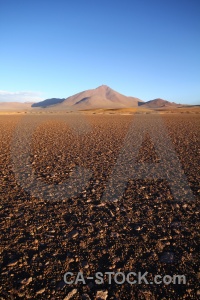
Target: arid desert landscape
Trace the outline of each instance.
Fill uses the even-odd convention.
[[[46,111],[1,113],[0,118],[0,159],[1,167],[0,180],[1,204],[0,208],[1,218],[1,228],[0,263],[1,270],[0,299],[128,299],[154,300],[169,299],[198,299],[200,295],[199,242],[200,238],[199,203],[199,138],[200,116],[198,107],[194,109],[153,111],[129,109],[99,109],[77,112],[57,112],[50,109]],[[127,135],[136,137],[140,126],[154,122],[158,115],[162,122],[166,138],[170,140],[176,155],[172,155],[170,163],[173,167],[173,160],[179,161],[181,168],[193,197],[189,200],[184,198],[184,187],[180,194],[183,198],[176,201],[170,183],[159,174],[156,179],[135,176],[127,181],[121,196],[115,195],[116,190],[112,191],[113,198],[109,201],[102,201],[104,192],[109,185],[110,178],[114,180],[117,187],[120,174],[113,172],[121,156],[126,168],[131,169],[135,162],[141,166],[148,163],[155,165],[170,151],[170,146],[159,153],[148,131],[148,125],[143,132],[142,143],[138,151],[137,157],[132,157],[131,151],[126,151]],[[97,272],[126,272],[148,272],[147,278],[150,283],[156,274],[163,275],[185,274],[186,284],[148,284],[144,282],[140,284],[116,284],[113,280],[110,285],[106,279],[103,284],[97,284],[93,279],[86,279],[85,285],[81,282],[69,284],[64,283],[64,273],[69,272],[76,274],[82,271],[85,277],[93,276]],[[77,176],[80,170],[86,171],[82,177]],[[172,184],[180,186],[178,177]],[[77,174],[73,175],[75,166],[79,167]]]
[[[44,1],[10,1],[0,1],[0,34],[1,38],[0,55],[0,300],[200,300],[200,85],[200,1],[139,1],[135,0],[121,1]]]

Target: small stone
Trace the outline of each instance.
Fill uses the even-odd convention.
[[[12,261],[6,266],[11,267],[17,265],[18,261],[17,259],[16,259]]]
[[[110,213],[111,217],[112,217],[116,216],[114,214],[110,209]]]
[[[69,237],[74,238],[76,238],[79,234],[80,233],[76,230],[74,230],[69,233]]]
[[[118,238],[119,236],[120,235],[116,232],[111,232],[111,237],[114,238]]]
[[[101,207],[105,206],[105,203],[103,202],[99,204],[98,203],[97,207]]]
[[[64,299],[64,300],[68,300],[72,298],[77,292],[77,289],[73,289],[72,291],[68,293],[68,294]]]
[[[87,261],[83,261],[82,263],[82,267],[87,269],[88,267],[89,269],[89,265]]]
[[[119,201],[119,200],[115,198],[116,199],[111,200],[111,202],[116,203]]]
[[[138,232],[141,231],[143,227],[141,225],[137,225],[133,228]]]
[[[41,294],[45,292],[45,288],[41,289],[36,292],[36,295]]]
[[[96,298],[96,300],[106,300],[108,296],[108,291],[106,290],[107,291],[99,290],[101,291],[97,291]]]
[[[24,298],[25,294],[24,292],[18,292],[17,296],[20,298]],[[3,298],[2,297],[2,299],[3,299]]]
[[[31,281],[32,283],[32,277],[28,277],[30,278],[26,278],[21,281],[22,286],[23,285],[28,285]]]

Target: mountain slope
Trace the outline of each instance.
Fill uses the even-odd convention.
[[[66,98],[60,99],[62,98],[50,98],[52,99],[47,99],[37,103],[33,103],[32,106],[33,107],[47,107],[49,106],[58,104],[64,101],[65,99]]]
[[[61,101],[57,103],[56,102],[50,103],[52,102],[46,100],[33,105],[32,107],[46,107],[54,105],[53,109],[66,109],[68,108],[74,110],[88,109],[99,108],[112,108],[133,107],[137,107],[139,102],[143,102],[140,99],[132,97],[128,97],[121,94],[113,90],[105,85],[103,85],[95,89],[92,89],[84,91],[69,97]]]

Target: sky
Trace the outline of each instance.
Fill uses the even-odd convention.
[[[186,104],[200,104],[200,0],[125,0],[121,1],[89,0],[42,0],[0,0],[0,101],[30,101],[34,102],[53,97],[64,98],[85,90],[95,88],[104,84],[125,95],[137,97],[145,101],[160,97],[169,101]]]

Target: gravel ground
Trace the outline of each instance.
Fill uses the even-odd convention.
[[[0,212],[1,231],[0,262],[1,272],[0,299],[153,299],[199,299],[200,293],[199,240],[199,177],[199,147],[200,117],[196,114],[162,114],[165,129],[168,133],[193,195],[192,201],[174,201],[170,183],[165,179],[129,178],[121,197],[113,196],[112,201],[102,202],[102,195],[108,184],[115,165],[119,163],[119,154],[127,167],[136,162],[140,164],[161,162],[149,132],[144,132],[143,142],[133,163],[131,152],[125,151],[123,157],[124,138],[128,131],[129,137],[137,135],[137,128],[132,115],[69,115],[26,115],[0,115],[0,122],[0,191],[1,195]],[[112,280],[110,285],[106,279],[100,286],[94,280],[86,279],[86,284],[81,283],[68,285],[63,280],[66,271],[75,273],[82,272],[85,277],[92,276],[97,272],[148,272],[149,283],[157,273],[162,276],[178,274],[186,276],[186,284],[128,284],[129,283],[117,284]],[[153,115],[139,115],[141,127],[157,117]],[[83,177],[78,178],[73,172],[75,165],[83,169]],[[72,182],[65,185],[70,176],[74,176]],[[115,183],[118,184],[119,176],[114,174]],[[70,195],[66,196],[66,190],[70,190]],[[83,178],[86,182],[82,187]],[[115,189],[111,192],[115,196]]]

